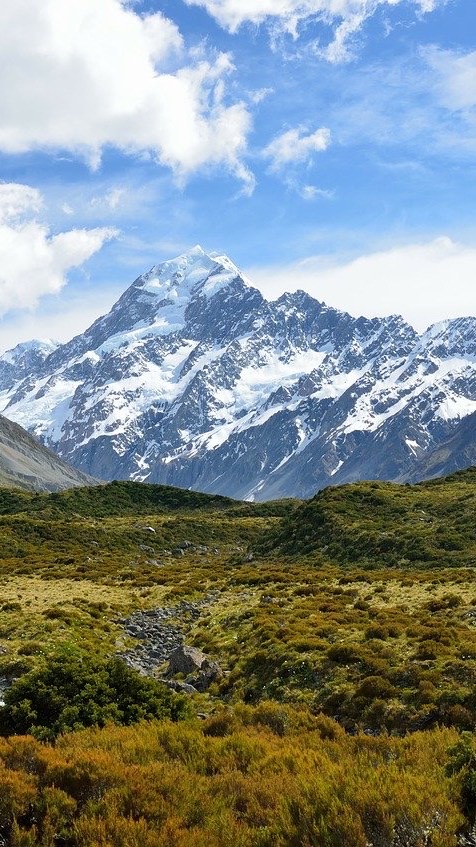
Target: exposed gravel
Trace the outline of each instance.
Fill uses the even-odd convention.
[[[146,675],[153,675],[162,664],[167,661],[174,650],[183,644],[187,633],[200,616],[203,610],[215,602],[219,596],[219,592],[210,592],[205,598],[195,603],[184,601],[174,607],[157,608],[144,611],[136,611],[128,618],[121,621],[127,635],[139,641],[138,646],[129,649],[120,653],[121,658],[131,667]]]

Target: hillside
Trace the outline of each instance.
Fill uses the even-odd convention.
[[[36,490],[53,491],[90,484],[94,481],[91,476],[76,470],[45,447],[36,439],[17,424],[0,415],[0,486],[29,490]]]
[[[411,486],[379,482],[364,482],[346,486],[325,489],[301,506],[278,527],[277,531],[261,541],[260,552],[273,556],[306,557],[320,562],[327,561],[366,568],[387,567],[418,567],[431,568],[457,566],[476,567],[476,535],[474,521],[476,510],[476,468],[471,468],[444,479],[438,479]]]
[[[214,694],[228,701],[244,698],[251,703],[265,696],[287,700],[303,699],[352,724],[357,718],[359,686],[369,677],[380,680],[369,691],[358,720],[376,727],[416,727],[426,714],[450,721],[457,691],[462,714],[476,715],[476,704],[460,681],[476,673],[472,579],[476,558],[475,516],[476,473],[473,469],[448,478],[413,486],[369,482],[327,489],[308,502],[240,503],[224,498],[165,487],[123,482],[50,494],[3,492],[0,498],[1,579],[6,600],[0,612],[0,643],[7,649],[0,662],[4,669],[29,666],[65,640],[105,654],[122,642],[141,663],[128,630],[119,623],[123,616],[149,609],[152,616],[165,614],[192,644],[210,653],[229,671]],[[373,713],[370,705],[386,691],[395,706]],[[421,680],[433,682],[427,703],[417,693]]]
[[[476,465],[476,412],[460,420],[452,435],[437,447],[421,458],[408,480],[413,481],[437,477],[468,467]]]

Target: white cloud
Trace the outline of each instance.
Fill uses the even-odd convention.
[[[266,87],[253,91],[250,95],[250,100],[253,104],[258,105],[265,100],[269,96],[274,93],[274,89],[270,87]]]
[[[33,308],[42,296],[59,292],[66,282],[66,276],[69,270],[80,266],[103,246],[106,241],[117,234],[115,230],[108,228],[98,228],[89,230],[79,229],[52,235],[47,226],[35,217],[42,207],[42,195],[35,189],[25,185],[0,183],[0,314],[4,314],[13,309]]]
[[[0,225],[15,222],[22,218],[26,214],[37,213],[42,209],[43,201],[40,192],[35,188],[25,185],[13,183],[0,183]]]
[[[434,73],[434,88],[439,100],[444,107],[452,111],[464,110],[473,110],[476,106],[476,51],[471,51],[466,53],[444,49],[434,46],[430,46],[421,51],[424,58]]]
[[[313,153],[325,151],[329,145],[331,138],[329,129],[321,128],[308,135],[302,127],[288,130],[274,138],[263,151],[263,156],[270,160],[270,169],[276,172],[291,164],[308,162],[311,158]]]
[[[419,330],[424,330],[431,324],[446,318],[476,315],[476,303],[474,293],[474,282],[476,275],[476,247],[462,245],[445,236],[426,243],[407,245],[359,257],[347,263],[330,265],[324,257],[311,257],[284,267],[250,268],[246,272],[255,285],[268,297],[275,298],[285,291],[306,290],[315,298],[354,315],[381,316],[398,313]]]
[[[467,52],[445,49],[430,45],[409,56],[371,64],[357,69],[352,75],[347,75],[346,82],[330,104],[324,119],[332,128],[333,139],[339,146],[349,146],[375,144],[394,149],[405,146],[404,158],[414,163],[414,168],[422,167],[422,161],[441,156],[460,159],[462,155],[473,157],[476,152],[476,51]],[[403,157],[400,149],[397,156]]]
[[[225,93],[225,81],[234,69],[229,56],[220,53],[209,60],[187,57],[181,36],[175,24],[159,13],[141,16],[121,0],[2,0],[0,7],[0,151],[18,153],[38,149],[68,150],[81,155],[94,167],[99,164],[104,145],[113,145],[129,153],[149,151],[161,163],[173,169],[181,178],[206,165],[223,165],[250,186],[253,180],[241,160],[252,122],[247,106],[242,102],[228,103]]]
[[[53,339],[59,342],[65,342],[86,330],[99,316],[107,313],[123,291],[119,290],[113,292],[109,291],[97,290],[93,296],[85,296],[79,293],[72,297],[63,297],[48,304],[48,308],[42,308],[41,303],[38,309],[33,312],[27,312],[23,311],[9,315],[2,320],[0,315],[0,354],[22,342],[34,339]]]
[[[126,189],[119,187],[113,187],[105,195],[93,197],[89,204],[93,207],[103,207],[112,212],[118,209],[122,202],[126,193]]]
[[[303,199],[309,201],[315,200],[317,198],[332,199],[334,195],[333,191],[325,189],[318,188],[317,186],[308,184],[301,186],[296,189],[302,198]]]
[[[409,2],[415,11],[420,14],[433,11],[437,6],[445,4],[446,0],[184,0],[189,5],[202,6],[223,27],[235,33],[242,24],[247,23],[257,25],[267,22],[296,38],[300,25],[313,18],[333,28],[333,40],[322,52],[329,61],[339,61],[346,58],[348,53],[348,41],[361,27],[365,21],[375,13],[379,7],[389,7]]]

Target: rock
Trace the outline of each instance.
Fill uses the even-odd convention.
[[[202,666],[209,661],[207,656],[201,651],[190,646],[181,645],[172,652],[169,658],[169,665],[167,673],[172,676],[178,673],[190,674],[201,670]]]
[[[219,665],[213,661],[201,651],[195,648],[185,645],[181,645],[172,652],[169,658],[169,663],[166,675],[171,676],[180,673],[188,674],[185,683],[192,686],[198,691],[202,692],[206,691],[210,686],[214,682],[222,677],[222,671]]]
[[[212,683],[222,678],[223,674],[221,669],[218,663],[208,660],[203,664],[199,673],[186,679],[186,682],[194,686],[196,690],[203,693],[209,688]]]
[[[130,617],[118,619],[127,634],[139,643],[135,646],[121,651],[119,655],[129,666],[134,667],[147,675],[156,675],[159,666],[168,661],[177,650],[189,651],[187,663],[183,664],[184,658],[176,660],[179,666],[171,670],[169,664],[168,677],[178,673],[193,675],[186,683],[203,691],[207,689],[211,683],[221,676],[220,668],[200,651],[190,647],[183,649],[184,632],[193,620],[199,618],[203,607],[207,607],[220,596],[220,592],[211,592],[198,602],[181,601],[179,605],[172,607],[137,610]],[[190,656],[198,657],[198,661],[191,660]],[[173,623],[167,623],[171,619],[175,619]]]
[[[196,688],[192,685],[185,682],[178,681],[172,680],[166,680],[160,679],[167,687],[177,692],[192,694],[198,693]]]

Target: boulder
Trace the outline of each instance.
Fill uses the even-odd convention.
[[[181,645],[170,654],[167,675],[172,676],[179,673],[188,674],[185,680],[186,684],[192,686],[198,691],[203,692],[209,688],[211,684],[222,677],[222,671],[219,665],[198,649],[185,645]]]
[[[209,661],[208,657],[201,651],[190,646],[181,645],[172,652],[169,658],[168,675],[172,676],[179,673],[191,674],[201,670],[204,664]]]
[[[209,660],[203,664],[201,670],[196,674],[187,678],[186,682],[193,685],[198,692],[205,692],[210,686],[214,682],[222,678],[223,674],[219,665],[215,662]]]
[[[198,691],[194,686],[187,683],[173,680],[165,680],[161,679],[160,681],[164,683],[167,687],[174,691],[179,693],[190,694],[196,694]]]

